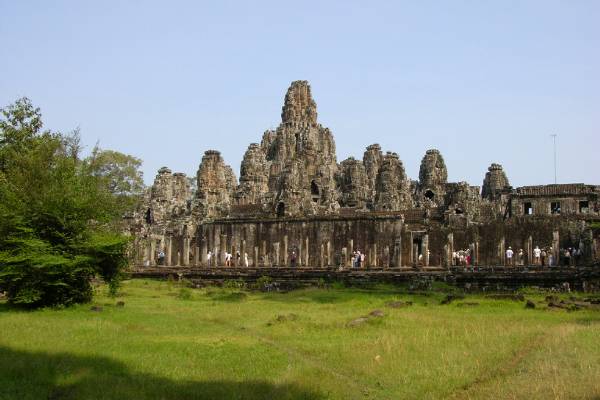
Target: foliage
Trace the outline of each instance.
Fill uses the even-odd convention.
[[[255,288],[261,290],[263,290],[272,284],[272,278],[268,276],[260,276],[255,282],[253,286]]]
[[[103,150],[95,146],[90,156],[84,160],[92,175],[100,179],[112,194],[121,199],[125,209],[133,207],[143,192],[144,188],[143,175],[140,169],[142,161],[136,157],[111,150]]]
[[[232,289],[242,289],[246,287],[246,283],[243,279],[239,278],[237,279],[228,279],[223,281],[223,288]]]
[[[105,179],[96,175],[90,165],[80,160],[79,153],[81,149],[78,130],[66,135],[42,130],[41,113],[25,98],[1,111],[3,117],[0,121],[0,287],[7,291],[9,300],[14,304],[31,307],[51,305],[66,305],[90,300],[92,293],[90,278],[98,273],[110,284],[113,292],[117,290],[121,271],[126,265],[126,251],[128,240],[123,236],[109,233],[122,213],[122,200],[112,192]]]

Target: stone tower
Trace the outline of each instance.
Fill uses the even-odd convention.
[[[398,210],[411,207],[410,184],[405,171],[404,167],[397,154],[389,151],[382,159],[375,184],[376,189],[375,206],[375,210]]]
[[[265,156],[268,173],[268,189],[272,195],[272,210],[281,216],[310,215],[333,210],[339,207],[335,178],[337,171],[337,165],[334,139],[330,131],[317,123],[317,115],[316,104],[312,97],[310,87],[307,81],[294,81],[285,96],[281,117],[282,121],[277,130],[264,132],[261,149]]]
[[[443,158],[438,149],[431,149],[426,151],[426,153],[421,162],[419,173],[419,183],[418,187],[420,196],[420,200],[426,203],[432,203],[436,205],[443,205],[446,188],[447,178],[447,169]]]
[[[226,216],[229,212],[237,182],[235,176],[231,167],[225,164],[220,152],[215,150],[208,150],[204,154],[197,173],[197,191],[196,195],[198,203],[199,215],[205,218],[212,218]]]
[[[488,169],[483,182],[481,196],[485,199],[491,200],[495,200],[499,198],[501,192],[505,189],[510,188],[510,185],[507,177],[503,169],[502,165],[496,163],[492,163]]]

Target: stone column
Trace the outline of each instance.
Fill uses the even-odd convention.
[[[171,248],[171,237],[167,236],[166,238],[165,236],[165,260],[164,262],[165,266],[171,266],[172,263],[171,260],[172,253]]]
[[[319,264],[319,268],[322,268],[324,265],[324,247],[323,243],[321,243],[320,250]]]
[[[214,266],[219,266],[220,256],[221,241],[220,240],[221,236],[218,231],[218,230],[215,226],[214,229],[214,237],[212,245],[213,249],[213,254],[211,260]]]
[[[254,267],[258,267],[259,265],[259,250],[258,246],[255,246],[254,249],[253,265]]]
[[[525,265],[533,265],[534,261],[533,252],[533,243],[532,238],[530,235],[527,240],[526,246],[527,252],[527,264]]]
[[[402,265],[402,255],[401,236],[397,236],[395,240],[394,247],[394,253],[395,263],[394,261],[395,267],[401,267]]]
[[[327,266],[331,266],[332,265],[331,250],[331,245],[330,241],[327,241],[326,246],[326,264]]]
[[[377,261],[378,255],[378,251],[377,243],[374,243],[373,248],[373,253],[372,266],[376,268],[378,265],[378,259]]]
[[[349,267],[352,267],[352,261],[354,253],[353,239],[350,239],[348,242],[348,253],[349,257],[348,264]]]
[[[183,240],[183,266],[188,266],[190,260],[189,256],[190,250],[190,241],[189,237],[184,237]]]
[[[384,261],[383,267],[386,268],[390,268],[391,263],[390,256],[390,250],[389,246],[385,246],[384,249]]]
[[[442,262],[445,268],[446,267],[448,270],[452,264],[451,255],[450,251],[449,250],[449,244],[445,244],[443,250],[443,258]]]
[[[273,258],[274,262],[274,266],[279,266],[280,254],[279,247],[280,243],[279,242],[275,242],[274,244],[273,242],[273,250],[274,254]]]
[[[557,230],[553,231],[552,247],[553,251],[553,259],[554,265],[559,265],[559,259],[560,239],[559,232],[560,231]]]
[[[505,239],[503,236],[500,240],[499,247],[498,245],[500,261],[500,265],[502,265],[506,266],[505,253]]]
[[[298,246],[297,262],[297,266],[300,267],[303,265],[303,261],[302,250],[302,240],[300,240],[300,242]]]
[[[342,249],[342,260],[343,266],[347,266],[348,264],[348,258],[347,249],[348,248],[344,247]]]
[[[448,245],[446,258],[450,261],[450,265],[452,265],[453,261],[452,259],[452,255],[454,251],[454,245],[453,234],[452,232],[448,234],[447,239]]]
[[[413,266],[417,267],[418,265],[418,245],[413,243],[412,247],[411,258],[413,265]]]
[[[156,253],[155,245],[156,247],[156,239],[155,241],[154,237],[150,237],[150,257],[149,259],[151,267],[156,265],[155,259]]]
[[[201,241],[201,251],[200,249],[201,255],[200,253],[201,264],[203,267],[207,267],[207,255],[208,251],[207,244],[207,240],[204,236]]]
[[[428,234],[424,234],[422,238],[422,246],[423,264],[425,267],[429,266],[429,238]]]
[[[305,239],[305,264],[308,268],[310,266],[310,262],[309,245],[309,240],[308,235]]]
[[[220,245],[219,253],[219,257],[221,264],[221,265],[225,265],[225,253],[228,249],[227,244],[227,237],[225,234],[221,234],[220,241],[221,247]]]
[[[288,236],[286,235],[284,235],[283,240],[283,255],[281,264],[286,267],[290,265],[289,264],[288,260],[289,256],[288,251],[289,253],[288,246]]]
[[[473,265],[480,265],[479,250],[479,241],[476,241],[474,244],[474,258]]]
[[[199,264],[200,249],[198,245],[194,246],[194,266],[198,266]]]

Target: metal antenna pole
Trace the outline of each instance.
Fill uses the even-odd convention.
[[[554,161],[554,183],[557,184],[557,162],[556,143],[556,139],[557,135],[556,134],[552,134],[550,135],[553,139],[553,143]]]

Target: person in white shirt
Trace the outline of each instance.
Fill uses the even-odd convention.
[[[248,267],[249,266],[248,257],[247,253],[244,253],[244,263],[245,267]]]
[[[207,255],[207,266],[211,266],[212,253],[210,250]]]
[[[510,245],[506,251],[506,265],[511,266],[513,265],[512,260],[514,252],[513,251]]]
[[[540,265],[541,250],[540,249],[537,245],[533,251],[534,255],[534,259],[535,265]]]

